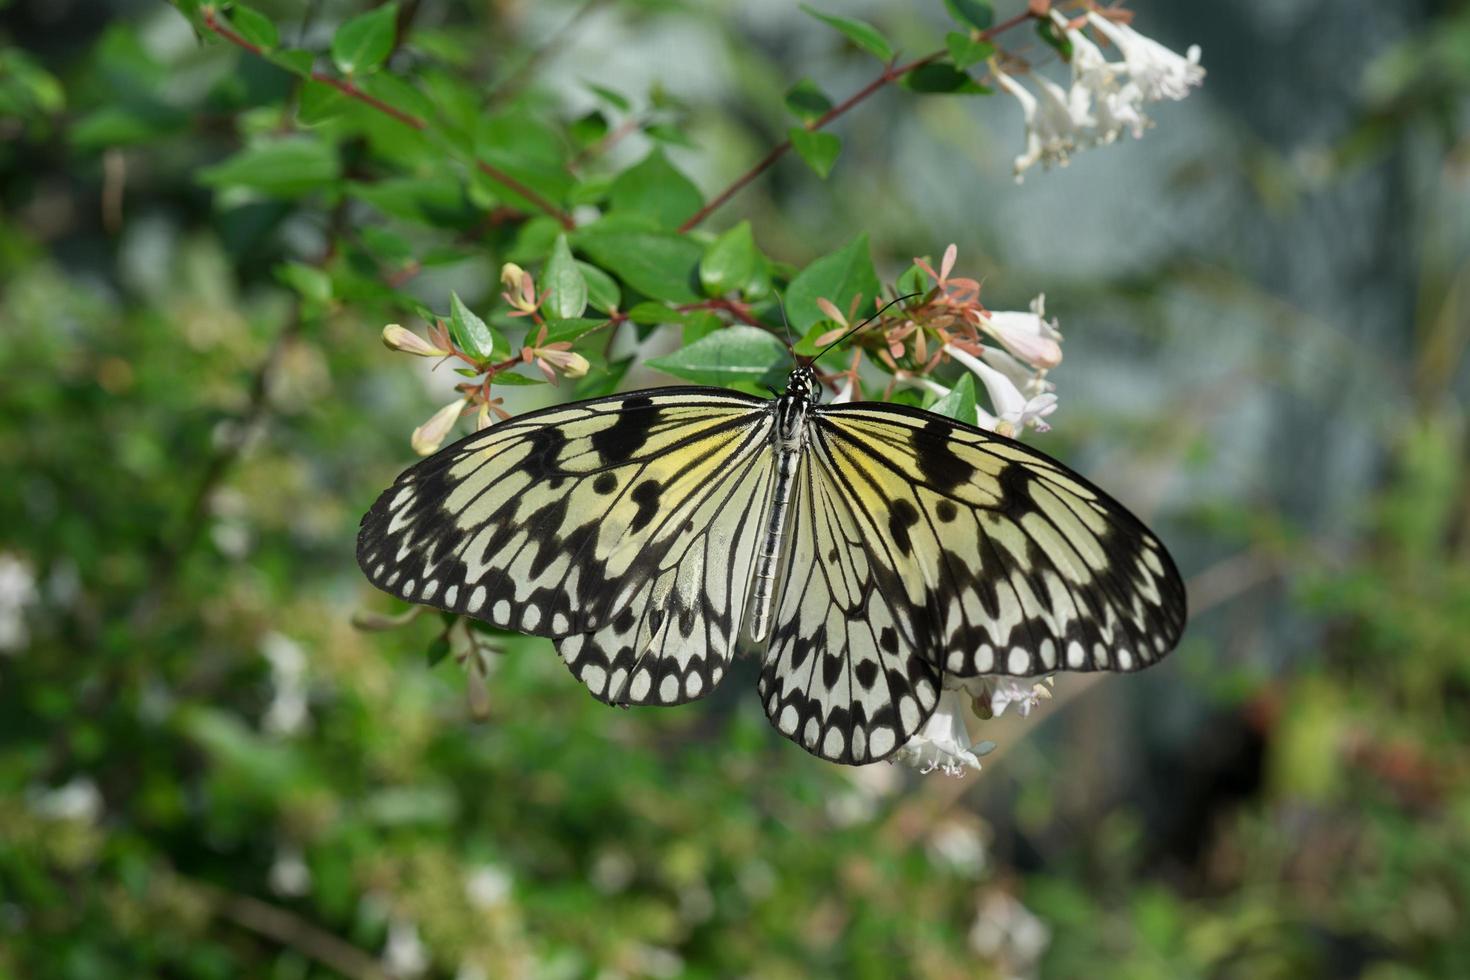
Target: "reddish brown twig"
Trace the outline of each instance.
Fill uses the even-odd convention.
[[[805,126],[808,131],[819,130],[863,101],[880,89],[919,68],[937,60],[946,54],[947,50],[939,50],[902,65],[891,64],[860,90]],[[767,170],[793,147],[788,138],[776,145],[760,160],[681,224],[678,230],[683,233],[690,231],[747,185]],[[981,38],[988,40],[1036,16],[1030,8],[983,32]]]
[[[427,122],[388,103],[360,89],[349,79],[342,79],[314,70],[308,73],[312,80],[335,89],[346,96],[361,102],[413,129],[423,131],[429,128]],[[556,220],[568,231],[576,227],[570,215],[512,176],[484,161],[476,159],[475,167]],[[201,12],[205,26],[219,37],[257,56],[265,57],[267,52],[220,22],[213,7],[205,7]]]

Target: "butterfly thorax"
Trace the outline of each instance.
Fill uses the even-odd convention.
[[[795,369],[789,376],[785,391],[776,399],[775,406],[777,421],[775,432],[778,449],[796,454],[802,447],[806,428],[805,424],[808,413],[818,403],[819,391],[814,371],[809,365]]]

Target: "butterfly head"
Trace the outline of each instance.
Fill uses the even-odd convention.
[[[793,397],[803,399],[810,405],[814,405],[819,401],[821,386],[817,379],[815,369],[809,364],[796,367],[789,375],[787,385],[783,395],[787,397]]]

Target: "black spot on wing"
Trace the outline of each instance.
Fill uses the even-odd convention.
[[[647,479],[635,486],[629,497],[638,508],[628,526],[629,533],[639,532],[650,523],[657,512],[662,490],[661,484],[657,480]]]
[[[950,446],[950,438],[954,428],[941,418],[935,416],[913,434],[912,443],[918,465],[926,481],[943,494],[973,480],[975,471],[973,467],[958,456]]]
[[[605,472],[598,475],[593,482],[593,488],[594,492],[600,495],[606,495],[612,493],[617,485],[617,479],[611,472]]]
[[[912,553],[912,544],[907,530],[919,522],[919,515],[915,507],[906,498],[893,501],[890,507],[889,532],[899,550],[905,555]]]
[[[627,462],[644,446],[650,432],[660,417],[660,413],[654,409],[652,400],[646,396],[632,396],[624,400],[613,425],[597,432],[590,439],[604,466]]]

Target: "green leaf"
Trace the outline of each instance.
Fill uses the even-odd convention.
[[[846,246],[811,263],[792,280],[786,291],[786,312],[794,329],[805,332],[816,322],[827,318],[816,305],[817,298],[826,298],[845,314],[852,309],[856,297],[857,317],[864,317],[873,310],[873,301],[879,294],[880,287],[869,252],[867,234],[861,234]]]
[[[1049,19],[1038,19],[1035,26],[1036,32],[1043,42],[1054,49],[1064,61],[1071,62],[1073,55],[1073,45],[1065,33],[1057,29],[1056,24]]]
[[[594,230],[594,226],[579,233],[577,239],[579,247],[604,269],[619,277],[624,283],[648,297],[675,303],[694,303],[701,298],[693,286],[703,251],[699,244],[684,236],[669,232],[629,230]]]
[[[803,78],[790,88],[785,95],[785,104],[789,111],[805,122],[820,118],[832,108],[832,103],[825,93],[808,78]]]
[[[489,360],[502,358],[509,355],[509,343],[463,303],[455,292],[451,292],[451,310],[449,326],[451,336],[459,348],[476,360]]]
[[[721,235],[708,246],[701,261],[699,272],[702,286],[709,296],[719,297],[733,291],[744,290],[757,275],[763,262],[754,240],[749,221],[742,221]]]
[[[978,418],[975,389],[972,375],[966,372],[947,394],[941,397],[930,406],[930,411],[973,426],[978,425]]]
[[[432,668],[445,659],[452,649],[446,632],[433,640],[425,651],[425,657],[428,668]]]
[[[315,62],[315,56],[314,52],[298,49],[291,49],[270,52],[266,56],[270,62],[299,77],[309,77]]]
[[[945,5],[956,23],[983,31],[991,27],[994,20],[993,8],[990,0],[944,0]]]
[[[631,110],[631,104],[627,98],[614,90],[595,84],[587,83],[588,90],[618,110],[625,112]]]
[[[910,90],[918,93],[939,94],[988,94],[990,89],[978,83],[967,74],[948,61],[937,61],[920,66],[903,77],[902,85]]]
[[[894,53],[890,44],[877,29],[860,20],[822,13],[806,5],[800,5],[804,12],[838,30],[857,46],[886,62],[893,59]]]
[[[632,307],[627,313],[628,319],[635,323],[644,325],[681,324],[687,322],[689,314],[660,303],[652,302],[641,302]]]
[[[684,175],[671,165],[661,150],[655,149],[639,163],[620,174],[609,188],[610,210],[641,213],[652,216],[661,227],[675,228],[703,205],[703,198],[697,187]]]
[[[765,330],[746,325],[736,325],[717,330],[692,344],[663,357],[648,361],[646,366],[697,383],[727,386],[733,384],[759,389],[761,385],[779,380],[790,366],[791,358],[783,343]]]
[[[793,146],[802,158],[818,176],[824,179],[828,176],[841,150],[841,140],[833,134],[820,131],[813,131],[800,127],[794,127],[787,134]]]
[[[952,60],[957,68],[965,69],[992,56],[996,49],[992,43],[974,38],[970,33],[951,32],[946,35],[946,44]]]
[[[315,126],[335,119],[342,115],[350,106],[350,100],[338,90],[330,86],[317,82],[308,80],[300,86],[296,107],[296,119],[304,126]]]
[[[275,25],[270,18],[246,6],[235,3],[229,13],[229,20],[237,32],[248,41],[263,49],[267,50],[275,48],[279,42],[279,36]]]
[[[581,272],[586,283],[588,293],[587,302],[590,307],[604,313],[609,313],[618,307],[621,301],[621,291],[613,278],[597,266],[578,260],[577,265]]]
[[[507,386],[526,386],[543,385],[549,383],[542,377],[534,377],[517,373],[511,370],[503,370],[496,373],[492,383],[492,387],[496,385]]]
[[[379,67],[392,51],[396,33],[397,4],[391,2],[344,22],[336,31],[331,44],[332,57],[339,70],[346,74],[369,72]]]
[[[277,268],[276,273],[278,279],[293,289],[306,300],[320,304],[325,304],[331,300],[333,291],[331,278],[323,269],[297,262],[291,262]]]
[[[292,136],[255,144],[244,149],[220,163],[199,171],[198,180],[205,185],[215,187],[234,186],[250,188],[271,196],[296,197],[334,183],[341,172],[334,147],[312,137]]]
[[[688,315],[681,329],[681,340],[683,345],[687,347],[716,332],[725,328],[725,323],[718,315],[710,311],[696,311]]]
[[[547,332],[545,343],[554,343],[562,341],[574,341],[607,325],[609,320],[601,318],[586,318],[578,317],[550,321],[547,325]]]
[[[587,305],[588,285],[572,254],[565,234],[559,234],[542,274],[542,286],[548,290],[545,310],[552,318],[565,319],[580,317]]]

